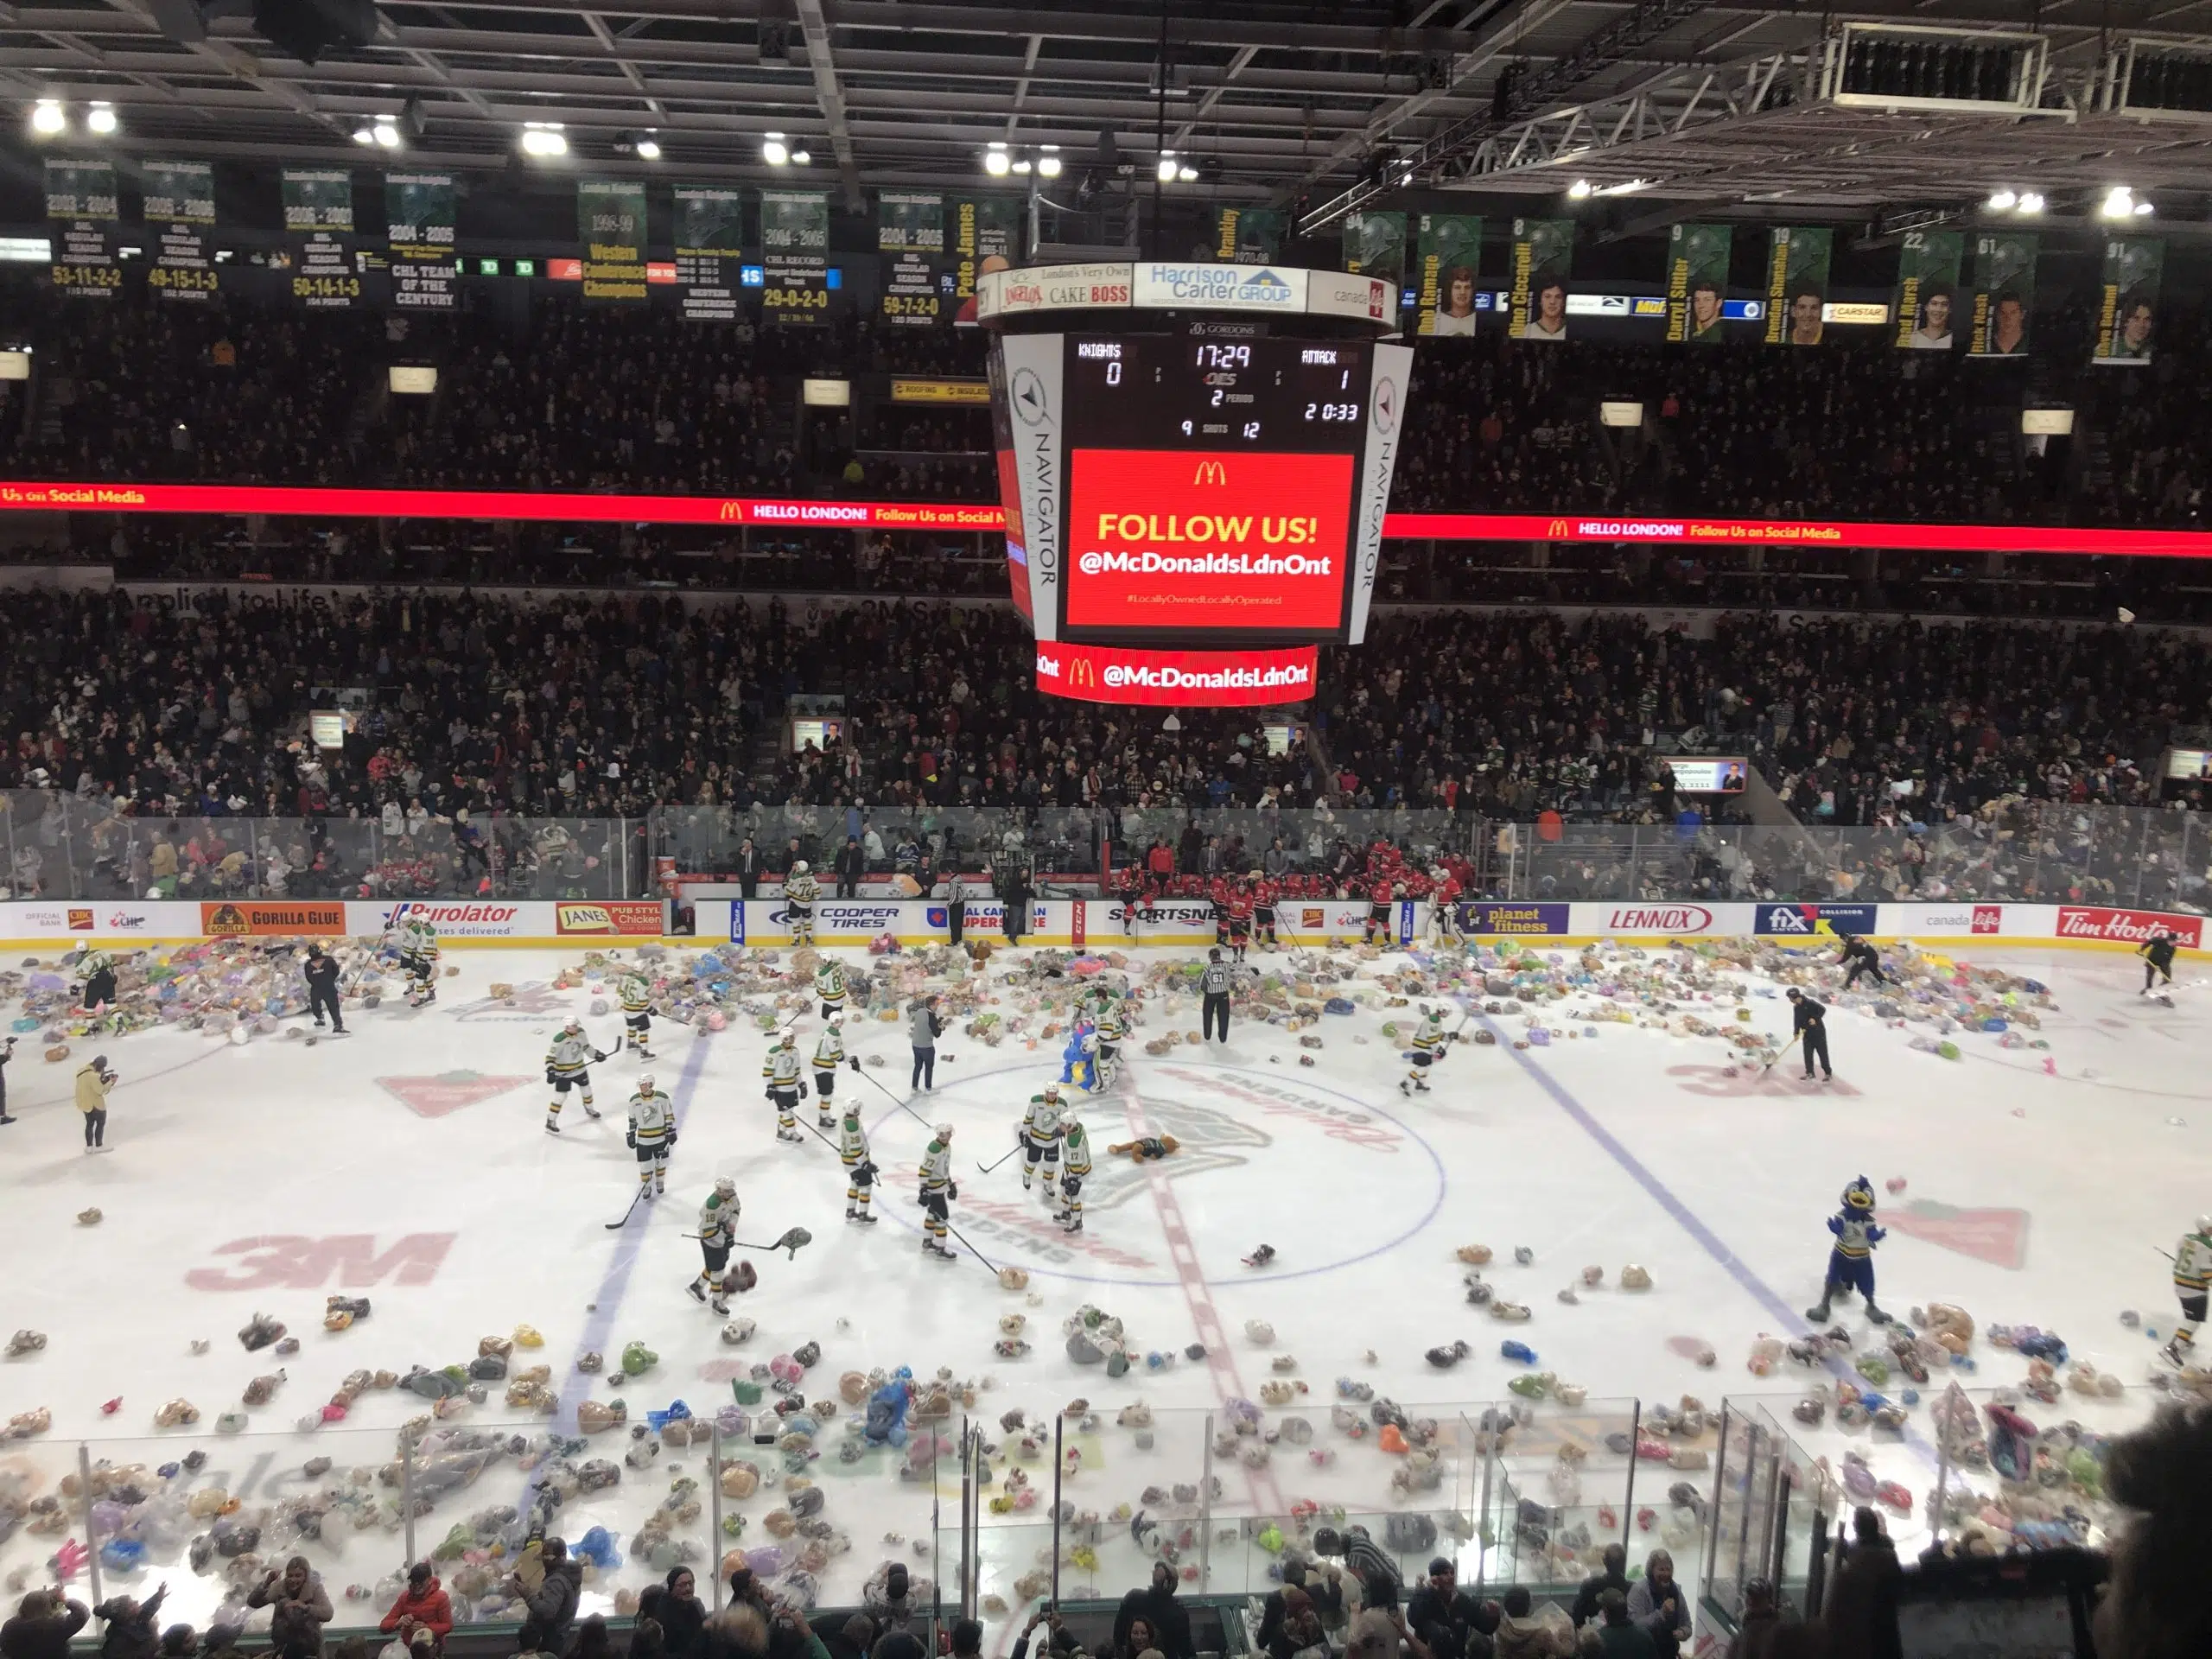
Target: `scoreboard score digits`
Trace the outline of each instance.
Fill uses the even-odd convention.
[[[1363,342],[1325,343],[1265,338],[1231,340],[1126,334],[1117,338],[1070,337],[1067,362],[1071,442],[1077,446],[1120,448],[1261,449],[1306,454],[1345,450],[1357,442],[1370,372],[1370,347]]]

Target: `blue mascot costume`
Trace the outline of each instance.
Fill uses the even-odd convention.
[[[1885,1236],[1885,1230],[1874,1224],[1875,1193],[1863,1174],[1842,1191],[1840,1210],[1826,1224],[1835,1238],[1828,1262],[1823,1295],[1817,1306],[1806,1310],[1806,1318],[1816,1325],[1828,1321],[1832,1302],[1839,1296],[1856,1292],[1864,1298],[1867,1318],[1875,1324],[1889,1324],[1891,1317],[1876,1305],[1872,1250]]]
[[[1097,1056],[1098,1041],[1096,1028],[1088,1018],[1078,1016],[1063,1051],[1064,1070],[1060,1082],[1089,1092],[1096,1092],[1102,1086]]]

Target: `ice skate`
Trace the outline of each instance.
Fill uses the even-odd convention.
[[[586,1103],[583,1106],[583,1109],[588,1116],[595,1120],[601,1118],[602,1115],[594,1107]]]
[[[852,1218],[863,1224],[874,1225],[878,1218],[871,1211],[862,1210],[856,1212]]]
[[[788,1128],[779,1128],[776,1137],[779,1141],[791,1142],[803,1142],[804,1137],[798,1129]]]
[[[925,1255],[948,1262],[951,1262],[957,1259],[949,1248],[931,1239],[925,1239],[922,1250]]]
[[[833,1116],[817,1114],[817,1128],[824,1131],[833,1130],[838,1127],[836,1119]]]
[[[713,1299],[710,1304],[711,1311],[718,1316],[727,1316],[730,1311],[728,1302],[723,1295],[718,1294]]]
[[[1065,1221],[1063,1227],[1064,1232],[1070,1236],[1079,1235],[1084,1231],[1084,1224],[1081,1218],[1071,1217]]]
[[[2178,1370],[2188,1366],[2193,1353],[2194,1342],[2177,1334],[2159,1349],[2159,1357]]]
[[[708,1300],[705,1289],[696,1277],[686,1287],[689,1293],[696,1302],[705,1305]]]
[[[545,1129],[547,1133],[557,1135],[562,1133],[558,1122],[555,1119],[549,1117],[545,1123]]]

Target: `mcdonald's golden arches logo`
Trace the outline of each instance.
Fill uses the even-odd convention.
[[[1068,677],[1071,685],[1095,687],[1096,683],[1096,671],[1094,663],[1086,657],[1076,657],[1071,663]]]
[[[741,520],[743,514],[742,502],[733,500],[724,500],[719,505],[719,519],[723,522]]]
[[[1551,519],[1548,527],[1547,537],[1554,539],[1567,537],[1570,532],[1570,524],[1567,519],[1561,518],[1555,518]]]
[[[1193,486],[1203,485],[1224,486],[1228,483],[1225,464],[1217,458],[1199,461],[1194,473],[1192,482]]]

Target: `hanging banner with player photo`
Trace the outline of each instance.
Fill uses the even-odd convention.
[[[678,186],[673,192],[676,269],[681,316],[687,321],[734,321],[738,314],[738,268],[743,263],[743,194],[736,188]]]
[[[1026,246],[1024,233],[1025,207],[1020,200],[1007,197],[952,198],[947,232],[950,256],[955,279],[954,295],[958,302],[954,321],[960,326],[976,326],[976,284],[982,273],[1009,269]]]
[[[144,218],[149,234],[156,241],[155,256],[147,275],[148,287],[165,299],[204,304],[219,286],[219,276],[210,244],[216,217],[212,165],[203,162],[147,162],[142,165]]]
[[[1572,219],[1516,219],[1513,222],[1509,333],[1512,338],[1533,340],[1559,340],[1566,338],[1567,285],[1571,270],[1575,224]]]
[[[1396,285],[1403,277],[1407,234],[1407,214],[1402,211],[1370,211],[1349,213],[1343,221],[1343,268],[1352,274],[1381,277]]]
[[[1969,354],[1978,357],[2024,357],[2030,349],[2029,321],[2032,313],[2038,242],[2035,234],[1979,233],[1975,236],[1973,306],[1969,337]]]
[[[1959,299],[1959,281],[1964,247],[1964,235],[1955,231],[1907,232],[1903,238],[1893,314],[1897,329],[1896,345],[1903,350],[1952,351],[1967,320]]]
[[[825,321],[831,301],[827,282],[830,210],[827,192],[763,189],[760,194],[764,281],[762,291],[764,320],[785,324],[813,324]]]
[[[1667,340],[1714,345],[1724,340],[1723,306],[1726,296],[1732,243],[1732,227],[1724,224],[1677,224],[1670,231],[1667,280],[1668,308]]]
[[[1418,218],[1416,247],[1418,296],[1417,332],[1421,336],[1470,336],[1475,334],[1477,291],[1484,219],[1477,216],[1422,213]]]
[[[308,310],[348,310],[359,303],[363,291],[355,249],[352,175],[345,169],[285,169],[281,172],[282,200],[292,296]]]
[[[582,249],[582,298],[587,305],[643,303],[646,299],[647,194],[643,182],[585,179],[577,181],[578,236]]]
[[[2146,365],[2152,359],[2165,245],[2162,239],[2110,237],[2105,239],[2099,326],[2093,364],[2120,366]]]
[[[391,173],[385,176],[387,234],[390,250],[392,304],[399,309],[454,311],[458,303],[457,199],[454,175],[448,173]]]
[[[1826,227],[1781,227],[1770,231],[1765,344],[1817,346],[1824,336],[1824,311],[1829,283],[1833,232]]]
[[[884,257],[880,305],[882,320],[893,325],[931,327],[947,311],[938,278],[945,249],[944,198],[938,193],[883,193],[876,198],[879,251]]]
[[[1283,210],[1218,207],[1212,209],[1209,257],[1217,262],[1266,265],[1277,261],[1287,228],[1287,216]]]
[[[66,297],[102,300],[111,298],[121,284],[121,270],[117,257],[118,203],[113,166],[106,161],[48,160],[44,162],[44,185],[50,245],[50,281]]]

